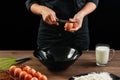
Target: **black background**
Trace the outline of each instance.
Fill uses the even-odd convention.
[[[36,48],[36,43],[38,24],[39,26],[39,20],[38,16],[32,15],[29,14],[25,6],[25,0],[2,0],[0,6],[0,50],[32,50]],[[120,11],[119,13],[120,7],[120,0],[100,0],[100,2],[97,9],[92,13],[89,16],[89,20],[90,38],[90,49],[94,49],[95,45],[98,43],[106,43],[110,45],[112,47],[110,48],[119,49],[120,47],[120,37],[119,39],[120,29]]]

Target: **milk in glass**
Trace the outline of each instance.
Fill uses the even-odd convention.
[[[108,63],[109,57],[109,52],[110,50],[108,46],[96,46],[96,52],[95,50],[96,60],[96,64],[99,66],[104,66]]]

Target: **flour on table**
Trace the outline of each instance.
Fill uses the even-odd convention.
[[[74,77],[73,76],[74,80],[112,80],[112,78],[109,73],[105,72],[98,73],[94,72],[93,72],[91,73],[90,73],[86,75]]]

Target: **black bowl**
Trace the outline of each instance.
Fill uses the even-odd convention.
[[[50,48],[46,48],[39,50],[35,50],[34,55],[36,57],[40,60],[41,63],[49,69],[52,70],[65,70],[66,69],[75,62],[82,53],[83,52],[78,52],[76,49],[68,47],[54,47]]]

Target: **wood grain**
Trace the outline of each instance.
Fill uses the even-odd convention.
[[[109,72],[114,74],[120,76],[120,50],[116,50],[115,53],[115,54],[111,62],[109,62],[106,66],[102,67],[100,67],[96,66],[95,59],[95,51],[83,51],[83,54],[78,58],[80,59],[76,60],[74,64],[73,64],[67,69],[63,71],[59,71],[57,72],[48,70],[45,66],[41,64],[41,62],[34,57],[33,54],[34,51],[33,50],[27,51],[28,50],[24,51],[14,50],[9,51],[5,50],[4,51],[0,51],[0,57],[8,57],[17,58],[25,56],[31,56],[32,58],[32,59],[26,62],[25,62],[21,64],[28,65],[34,68],[38,71],[39,71],[44,74],[48,77],[48,80],[68,80],[71,76],[79,74],[88,73],[88,72],[101,71]]]

